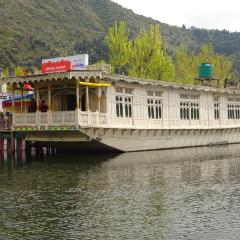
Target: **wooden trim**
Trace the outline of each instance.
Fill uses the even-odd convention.
[[[113,85],[109,83],[99,83],[85,82],[79,81],[79,84],[84,86],[97,87],[109,87]]]

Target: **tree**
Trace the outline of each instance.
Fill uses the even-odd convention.
[[[123,73],[128,75],[142,78],[146,78],[168,80],[172,80],[174,76],[174,66],[171,58],[166,54],[166,49],[163,45],[161,38],[160,29],[160,25],[153,26],[152,24],[148,30],[141,29],[139,34],[135,40],[129,40],[127,33],[126,23],[122,22],[115,25],[109,29],[108,38],[109,44],[110,62],[113,67],[113,69],[117,69],[117,73]]]
[[[193,63],[193,57],[192,55],[188,53],[187,49],[184,45],[180,45],[182,46],[177,47],[175,51],[175,80],[184,84],[189,84],[193,83],[194,70]]]
[[[202,63],[211,63],[213,66],[213,71],[214,77],[220,78],[220,86],[224,86],[225,79],[232,79],[236,78],[236,74],[233,71],[233,59],[224,55],[216,54],[211,44],[206,44],[201,46],[200,52],[197,54],[193,53],[193,52],[189,54],[184,46],[178,47],[175,52],[175,65],[176,73],[175,80],[184,83],[188,83],[192,84],[194,78],[198,76],[198,66]]]
[[[131,41],[129,41],[127,33],[126,23],[125,22],[121,22],[119,23],[115,23],[115,25],[114,26],[109,28],[108,35],[108,42],[110,63],[113,67],[113,71],[114,70],[118,73],[124,73],[125,67],[128,62],[131,49]]]
[[[152,24],[148,30],[142,29],[132,45],[133,46],[132,55],[129,61],[129,75],[134,76],[145,78],[149,78],[159,80],[159,79],[164,80],[172,80],[174,76],[174,66],[170,57],[166,55],[166,50],[163,45],[161,39],[160,28],[159,24],[154,26]]]

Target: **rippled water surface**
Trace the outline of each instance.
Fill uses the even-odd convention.
[[[99,154],[93,155],[80,154],[76,155],[67,154],[54,156],[46,160],[34,160],[25,162],[1,160],[0,169],[0,239],[80,239],[84,240],[91,239],[213,239],[239,239],[240,233],[240,145],[227,146],[133,153],[128,153],[120,155]]]

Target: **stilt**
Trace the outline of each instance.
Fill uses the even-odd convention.
[[[15,151],[15,140],[13,132],[11,130],[10,139],[10,149],[11,159],[13,159]]]
[[[28,161],[32,160],[31,159],[32,154],[31,143],[30,141],[26,141],[25,143],[25,147],[26,159]]]
[[[22,162],[23,158],[23,139],[21,138],[17,138],[16,141],[16,151],[18,160],[21,160]]]

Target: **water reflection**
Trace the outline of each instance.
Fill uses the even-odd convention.
[[[225,146],[131,153],[116,155],[89,155],[83,154],[54,156],[48,159],[28,160],[14,163],[8,160],[1,161],[0,178],[0,239],[237,239],[240,233],[239,226],[240,221],[239,217],[240,203],[239,197],[240,191],[239,187],[240,181],[239,175],[240,169],[240,145],[229,145]]]

